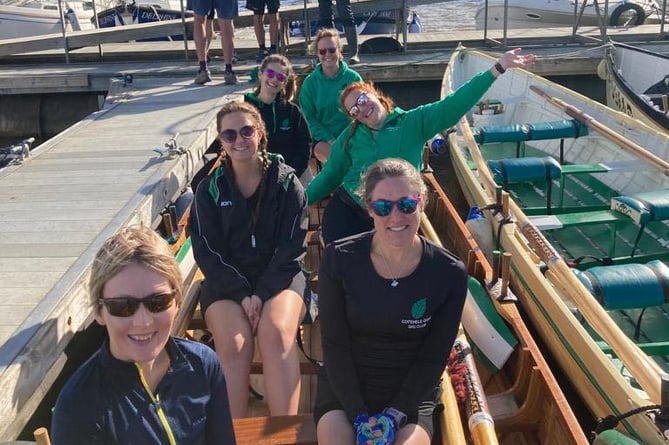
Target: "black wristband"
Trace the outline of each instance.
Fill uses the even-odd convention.
[[[498,72],[500,74],[504,74],[506,70],[505,70],[499,62],[496,62],[494,66],[494,67]]]

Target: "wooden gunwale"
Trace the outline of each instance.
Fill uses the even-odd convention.
[[[511,414],[493,415],[498,434],[508,435],[500,443],[512,443],[519,438],[512,433],[525,429],[529,431],[536,429],[537,438],[544,443],[556,443],[587,444],[588,442],[570,406],[543,356],[521,316],[515,302],[501,302],[497,299],[500,295],[502,285],[471,234],[458,215],[457,211],[439,184],[434,175],[428,173],[423,175],[428,187],[429,195],[427,212],[437,231],[443,238],[447,246],[462,258],[471,258],[468,262],[476,264],[475,269],[479,271],[476,275],[486,283],[496,310],[511,327],[520,343],[516,348],[514,369],[509,377],[510,383],[505,384],[502,391],[489,393],[485,387],[488,399],[510,397],[517,401],[519,409]],[[488,375],[483,380],[491,386],[495,377]],[[539,431],[551,431],[551,437],[542,437]],[[540,405],[543,409],[535,409]]]
[[[653,400],[659,402],[659,380],[663,373],[655,363],[650,361],[619,329],[601,307],[595,307],[589,294],[579,282],[570,278],[568,267],[542,235],[525,217],[514,201],[510,199],[509,212],[517,221],[517,225],[504,225],[500,230],[502,247],[512,255],[512,283],[535,326],[595,416],[600,417],[612,414],[618,415],[635,407],[650,405],[648,401],[641,399],[608,360],[562,301],[561,296],[576,296],[576,304],[592,326],[613,345],[619,345],[622,356],[627,355],[625,362]],[[451,158],[462,189],[471,204],[484,205],[494,203],[498,189],[473,139],[467,119],[463,119],[457,126],[461,130],[462,140],[454,134],[449,137]],[[636,415],[622,422],[628,430],[646,443],[668,443],[660,436],[658,428],[644,415]],[[448,82],[457,56],[454,56],[445,74],[442,94],[449,93]],[[477,177],[471,171],[461,145],[467,150],[477,166]],[[546,277],[541,276],[538,265],[542,259],[549,267]],[[497,229],[500,221],[494,220],[492,225]],[[483,55],[492,63],[495,59]],[[535,79],[540,84],[546,81]]]

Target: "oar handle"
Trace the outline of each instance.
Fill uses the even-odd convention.
[[[669,162],[665,161],[643,147],[611,129],[575,106],[571,105],[560,99],[547,93],[539,87],[535,85],[530,85],[530,89],[544,98],[557,107],[562,109],[566,114],[582,123],[628,151],[632,152],[657,168],[663,171],[664,175],[669,177]]]

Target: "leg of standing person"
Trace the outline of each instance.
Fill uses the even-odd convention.
[[[318,0],[320,21],[320,28],[334,28],[334,22],[332,8],[332,0]]]
[[[224,373],[232,418],[242,418],[247,416],[248,404],[248,396],[250,368],[254,350],[254,337],[248,320],[239,303],[228,300],[220,300],[212,303],[205,310],[205,320],[214,340],[215,347]]]
[[[210,72],[207,65],[206,44],[206,33],[205,28],[206,16],[195,13],[194,16],[194,41],[196,49],[196,52],[199,64],[199,69],[194,81],[195,84],[203,84],[211,81]]]
[[[301,386],[298,350],[296,340],[297,331],[306,311],[303,297],[293,290],[285,289],[264,303],[257,331],[258,346],[262,357],[265,388],[265,394],[271,416],[297,414],[299,406],[299,399]],[[300,274],[301,283],[304,283],[304,276]]]
[[[253,12],[253,24],[254,32],[258,45],[258,52],[256,58],[256,62],[260,64],[267,54],[264,26],[264,20],[265,0],[246,0],[246,8]]]
[[[269,23],[270,43],[269,54],[273,54],[277,53],[279,34],[279,13],[278,13],[280,4],[279,0],[266,0],[267,6],[267,12],[266,16]]]
[[[347,52],[349,56],[349,64],[352,65],[359,63],[360,61],[358,53],[358,40],[357,31],[352,11],[350,4],[350,0],[336,0],[338,15],[344,27],[347,43]]]
[[[217,0],[218,9],[217,10],[223,55],[225,65],[224,78],[226,85],[232,85],[237,83],[237,79],[232,69],[232,60],[234,49],[234,34],[233,19],[238,16],[238,5],[236,0]]]
[[[211,12],[207,16],[205,26],[205,31],[206,51],[205,49],[206,59],[207,63],[209,63],[211,59],[209,52],[213,38],[214,32],[214,27],[213,23],[215,16],[215,9],[212,8]]]

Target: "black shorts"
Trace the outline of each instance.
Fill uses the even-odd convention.
[[[207,285],[206,278],[201,287],[199,297],[200,305],[202,314],[204,315],[208,307],[215,302],[220,301],[225,299],[217,289],[212,289],[212,287]],[[303,297],[306,306],[309,307],[311,293],[309,288],[309,284],[304,272],[300,271],[293,278],[286,289],[290,289]],[[252,282],[250,283],[253,285],[256,283]]]
[[[279,12],[280,0],[246,0],[246,8],[253,11],[255,15],[263,15],[265,10],[265,5],[267,8],[267,13],[272,14]]]
[[[416,424],[422,427],[432,440],[434,432],[434,416],[443,410],[440,400],[442,392],[441,380],[434,390],[429,400],[421,402],[418,409],[411,413],[407,413],[407,424]],[[329,411],[344,409],[337,399],[330,385],[326,375],[325,369],[321,367],[318,372],[316,397],[313,415],[316,425],[321,417]],[[376,407],[370,406],[371,414],[380,413],[385,407]]]

